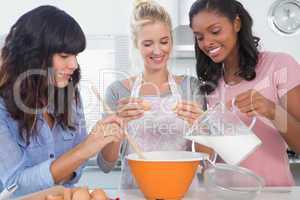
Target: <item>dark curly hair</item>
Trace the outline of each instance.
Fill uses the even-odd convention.
[[[259,42],[259,38],[253,35],[252,30],[253,21],[251,17],[247,11],[239,1],[233,0],[196,0],[190,8],[189,15],[190,27],[192,28],[193,17],[202,11],[212,11],[216,12],[221,15],[227,17],[232,23],[238,15],[241,20],[241,29],[238,34],[239,52],[240,55],[239,60],[239,71],[237,75],[248,81],[255,79],[256,75],[255,68],[258,62],[258,55],[259,53],[258,48]],[[209,94],[214,91],[218,84],[219,80],[223,75],[222,67],[222,63],[215,63],[206,55],[201,51],[197,43],[197,41],[195,38],[195,45],[196,67],[197,75],[199,79],[206,83],[201,85],[200,90],[202,92],[205,94]]]
[[[49,77],[54,76],[51,72],[52,66],[52,58],[55,53],[65,53],[75,55],[84,50],[86,46],[86,40],[83,32],[78,23],[69,15],[65,12],[55,7],[46,5],[38,7],[22,15],[12,27],[5,40],[1,53],[2,63],[0,69],[0,95],[4,102],[6,107],[12,118],[18,121],[21,136],[27,141],[31,136],[35,134],[36,124],[37,110],[49,109],[50,104],[53,108],[52,116],[65,128],[74,128],[69,118],[73,115],[71,105],[74,101],[77,105],[79,98],[79,94],[77,86],[80,79],[80,67],[75,70],[67,87],[63,88],[56,88],[53,84],[49,84]],[[35,111],[34,113],[25,111],[16,100],[16,96],[19,96],[22,105]],[[22,82],[19,78],[23,76]]]

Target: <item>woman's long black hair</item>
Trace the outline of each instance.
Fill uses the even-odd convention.
[[[252,30],[253,21],[251,17],[247,11],[239,1],[233,0],[198,0],[194,2],[190,9],[189,14],[190,27],[192,28],[193,17],[202,11],[212,11],[217,13],[228,18],[232,23],[238,15],[241,20],[241,29],[238,34],[239,54],[240,55],[239,62],[239,67],[240,69],[238,75],[244,79],[248,81],[253,80],[256,76],[255,68],[258,62],[258,55],[259,53],[258,48],[259,38],[253,35]],[[219,81],[223,74],[222,67],[222,63],[215,63],[206,55],[201,51],[197,43],[197,41],[195,38],[195,45],[196,67],[197,74],[198,78],[204,82],[200,87],[200,91],[205,94],[209,94],[214,91],[217,86]]]
[[[48,82],[52,70],[52,58],[55,53],[64,53],[76,55],[84,50],[86,46],[86,40],[83,31],[77,22],[69,15],[65,12],[53,6],[46,5],[38,7],[22,15],[12,27],[6,38],[4,45],[1,51],[1,57],[2,63],[0,69],[0,94],[11,117],[18,121],[21,136],[27,141],[35,133],[37,113],[26,112],[20,104],[20,101],[26,108],[30,108],[35,111],[42,108],[49,108],[50,103],[54,108],[52,113],[56,120],[62,124],[64,128],[74,128],[69,117],[73,115],[71,107],[72,102],[78,103],[78,89],[77,85],[80,79],[80,71],[79,67],[75,70],[67,87],[63,88],[57,88]],[[17,95],[20,97],[19,102],[15,100]]]

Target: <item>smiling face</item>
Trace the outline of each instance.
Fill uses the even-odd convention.
[[[77,58],[76,60],[76,55],[63,53],[57,53],[53,55],[52,64],[53,64],[54,78],[54,85],[60,88],[66,87],[68,84],[72,75],[74,72],[78,67]]]
[[[209,57],[216,63],[224,62],[228,59],[232,59],[232,56],[236,56],[238,49],[238,42],[237,44],[238,37],[238,33],[241,25],[239,16],[232,22],[226,17],[218,14],[219,13],[212,11],[201,11],[193,17],[192,25],[192,29],[196,38],[199,48]]]
[[[155,22],[153,23],[149,23],[142,26],[139,30],[137,34],[137,46],[143,58],[144,62],[145,69],[153,71],[164,69],[167,67],[167,62],[169,58],[172,47],[172,41],[170,28],[165,23],[159,22]]]

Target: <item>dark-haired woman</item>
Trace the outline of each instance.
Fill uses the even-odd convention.
[[[286,154],[287,145],[295,151],[300,153],[300,110],[297,104],[300,102],[300,66],[291,56],[282,53],[266,52],[262,52],[258,50],[259,38],[252,35],[252,19],[241,3],[235,0],[197,0],[192,6],[189,13],[190,25],[195,36],[196,65],[198,78],[204,82],[200,89],[204,93],[208,95],[208,104],[211,106],[220,101],[228,103],[234,98],[236,98],[235,106],[241,111],[240,118],[248,125],[254,115],[258,118],[253,130],[262,141],[262,145],[245,160],[239,164],[250,169],[265,179],[267,186],[290,186],[294,184],[293,178],[289,168],[288,158]]]
[[[6,39],[1,53],[0,82],[0,183],[6,188],[16,184],[17,188],[14,195],[17,196],[47,188],[57,184],[62,184],[70,186],[77,182],[80,177],[85,161],[99,152],[105,145],[122,137],[122,121],[118,118],[113,116],[97,123],[92,130],[91,134],[87,135],[81,100],[79,96],[78,85],[80,77],[80,71],[76,56],[85,49],[86,43],[84,33],[76,21],[69,15],[63,11],[52,6],[41,6],[22,15],[12,27]],[[114,124],[115,129],[104,137],[104,129]]]

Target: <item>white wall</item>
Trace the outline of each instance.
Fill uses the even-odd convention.
[[[0,19],[0,34],[4,34],[8,32],[13,23],[24,13],[38,6],[47,4],[54,5],[66,11],[70,14],[79,22],[83,29],[86,34],[119,34],[128,33],[129,28],[128,24],[131,6],[132,6],[131,0],[90,0],[86,1],[82,0],[28,0],[24,1],[16,0],[10,0],[1,6]]]
[[[81,25],[84,31],[87,35],[110,34],[129,34],[129,21],[133,0],[91,0],[87,1],[79,0],[28,0],[24,1],[14,0],[10,0],[3,5],[0,14],[0,35],[7,33],[12,24],[16,21],[18,17],[25,12],[39,5],[46,4],[50,4],[55,5],[65,10],[73,16]],[[275,51],[281,51],[289,53],[293,56],[300,62],[300,48],[298,47],[300,43],[300,34],[289,37],[282,36],[272,31],[267,22],[267,15],[269,7],[276,0],[241,0],[254,19],[254,32],[261,38],[261,42],[263,49]],[[157,0],[163,5],[164,5],[171,14],[174,26],[178,25],[178,4],[177,0]]]
[[[250,13],[254,20],[254,30],[257,36],[261,37],[261,42],[263,49],[268,50],[284,52],[291,54],[295,58],[300,62],[300,33],[293,36],[283,36],[276,33],[272,30],[268,24],[267,17],[269,9],[271,5],[276,0],[240,0],[246,8]]]
[[[8,33],[9,29],[20,16],[26,12],[38,6],[47,4],[56,6],[66,11],[74,17],[81,25],[85,33],[90,35],[103,34],[129,34],[129,20],[133,5],[133,0],[90,0],[86,1],[82,0],[28,0],[24,1],[16,0],[10,0],[3,5],[0,14],[0,35]],[[159,0],[160,3],[168,9],[172,16],[174,26],[177,25],[177,0]]]

